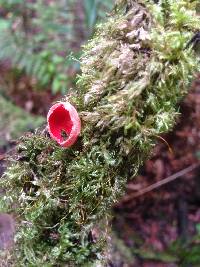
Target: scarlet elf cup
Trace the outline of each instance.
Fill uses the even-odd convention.
[[[49,133],[52,139],[53,139],[61,146],[66,148],[72,146],[76,141],[80,133],[81,129],[81,123],[80,118],[77,111],[73,105],[72,105],[68,102],[59,102],[52,106],[49,111],[47,116],[48,130]]]

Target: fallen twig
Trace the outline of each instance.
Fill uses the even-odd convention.
[[[195,163],[188,167],[166,178],[151,185],[145,188],[140,190],[140,191],[136,193],[132,193],[124,197],[120,202],[120,204],[123,203],[123,204],[128,202],[135,198],[145,194],[164,185],[175,180],[175,179],[179,178],[188,173],[192,171],[198,167],[199,167],[200,164],[199,163]]]

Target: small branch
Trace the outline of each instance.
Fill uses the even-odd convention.
[[[129,194],[129,195],[124,197],[121,201],[120,203],[124,203],[123,204],[128,202],[135,198],[145,194],[164,185],[175,180],[175,179],[179,178],[192,171],[198,167],[199,167],[199,163],[196,163],[168,177],[149,186],[143,189],[136,193]]]

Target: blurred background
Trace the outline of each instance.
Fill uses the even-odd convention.
[[[0,176],[5,169],[6,155],[16,143],[17,138],[28,131],[33,131],[45,123],[47,112],[52,103],[70,91],[76,90],[76,76],[80,71],[79,60],[81,56],[81,47],[94,33],[96,23],[103,21],[114,5],[114,0],[0,0]],[[200,170],[198,163],[200,152],[200,76],[192,84],[190,93],[181,105],[179,121],[173,132],[158,139],[158,144],[152,154],[151,160],[147,161],[134,181],[128,183],[126,195],[113,209],[114,218],[112,224],[113,231],[112,238],[113,247],[112,266],[119,267],[153,267],[200,266]],[[9,218],[0,213],[0,248],[5,246],[6,240],[2,241],[1,236]],[[8,235],[12,235],[13,228],[10,226]]]

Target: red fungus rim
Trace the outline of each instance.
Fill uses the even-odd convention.
[[[52,139],[54,139],[59,144],[64,147],[69,147],[75,143],[80,133],[81,129],[81,122],[78,113],[74,107],[73,105],[72,105],[68,102],[61,102],[52,106],[49,111],[47,116],[48,128],[49,133]],[[62,135],[62,131],[63,131],[67,134],[67,138],[65,140]]]

